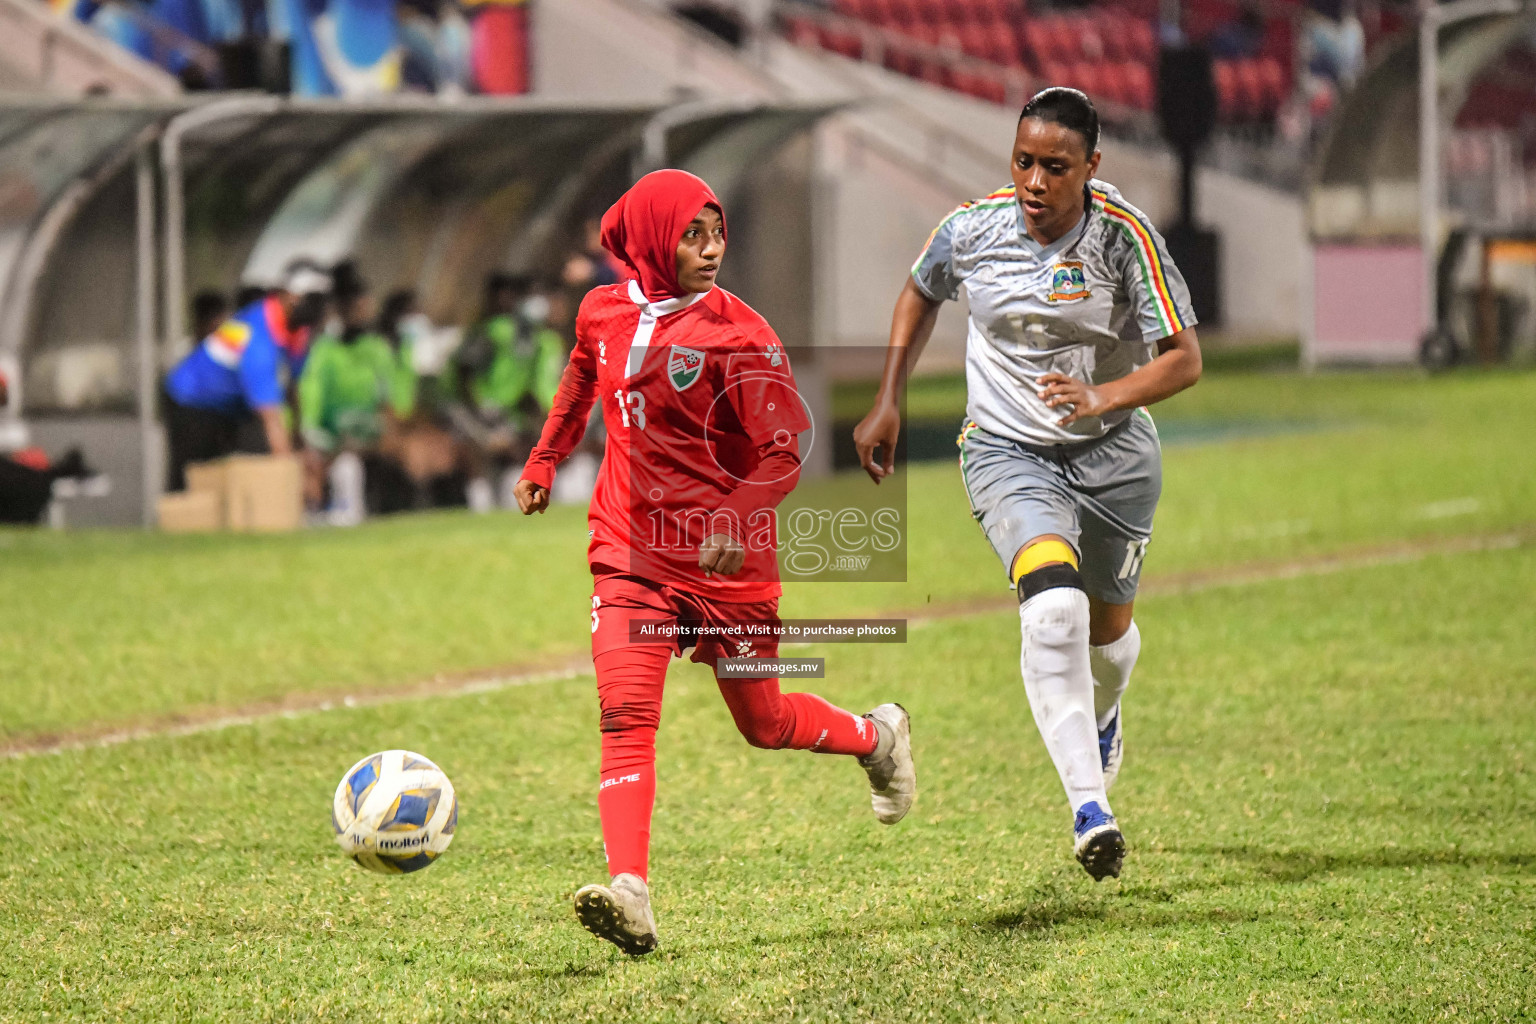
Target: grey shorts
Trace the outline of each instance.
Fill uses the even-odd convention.
[[[1077,444],[1050,447],[1029,445],[989,433],[968,421],[959,438],[961,472],[972,512],[1008,573],[1019,549],[1030,540],[1049,533],[1065,538],[1079,554],[1081,574],[1089,596],[1120,605],[1134,598],[1161,488],[1161,451],[1155,426],[1145,410],[1139,410],[1103,437]]]

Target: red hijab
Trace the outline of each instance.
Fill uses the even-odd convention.
[[[631,270],[648,300],[658,301],[687,294],[678,282],[676,272],[676,250],[685,229],[705,206],[711,206],[720,212],[724,226],[723,206],[708,185],[700,178],[682,170],[664,169],[646,174],[606,212],[601,221],[601,243]]]

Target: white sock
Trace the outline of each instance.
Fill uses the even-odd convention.
[[[1058,587],[1045,590],[1020,605],[1022,639],[1021,668],[1027,696],[1041,735],[1054,762],[1074,812],[1087,802],[1096,801],[1106,812],[1110,811],[1103,779],[1094,714],[1093,680],[1089,663],[1089,608],[1086,593],[1074,588]]]
[[[1127,687],[1141,647],[1139,629],[1133,621],[1126,633],[1116,640],[1104,646],[1090,646],[1090,662],[1094,685],[1094,702],[1097,728],[1101,730],[1106,727],[1111,714]]]
[[[360,524],[366,516],[365,499],[365,468],[358,454],[349,451],[338,454],[331,464],[328,475],[331,491],[331,505],[328,515],[328,521],[335,526],[354,526]]]

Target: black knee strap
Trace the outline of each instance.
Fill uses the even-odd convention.
[[[1078,569],[1066,563],[1053,563],[1038,568],[1021,577],[1017,586],[1018,597],[1021,604],[1050,588],[1072,588],[1085,591],[1085,587]]]

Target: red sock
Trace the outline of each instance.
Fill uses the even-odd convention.
[[[647,763],[613,767],[607,767],[610,737],[619,734],[604,734],[604,765],[598,798],[599,809],[609,874],[632,873],[648,880],[648,858],[651,822],[656,786],[654,759],[654,731],[651,731],[651,757]]]
[[[610,875],[633,873],[647,880],[650,828],[656,785],[654,742],[660,714],[661,698],[670,649],[657,646],[636,646],[611,651],[594,657],[601,713],[602,744],[601,777],[598,802]]]
[[[739,729],[751,745],[768,749],[803,749],[821,753],[866,756],[873,752],[878,741],[877,729],[868,720],[838,708],[816,695],[804,693],[781,694],[777,679],[719,680],[720,689]]]

